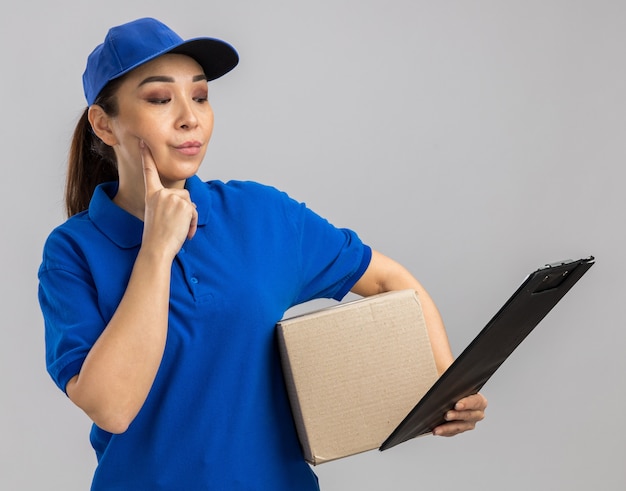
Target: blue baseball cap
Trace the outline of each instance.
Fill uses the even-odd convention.
[[[236,50],[229,44],[221,40],[207,37],[190,39],[186,41],[164,24],[154,18],[141,18],[110,29],[103,43],[96,47],[89,56],[83,78],[83,86],[88,105],[92,105],[101,91],[107,83],[127,73],[133,69],[161,55],[168,53],[184,54],[193,58],[201,65],[208,80],[213,80],[222,76],[234,68],[239,60]]]

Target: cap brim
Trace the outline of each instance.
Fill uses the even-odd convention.
[[[218,39],[210,38],[196,38],[187,41],[176,47],[165,52],[170,53],[183,54],[194,58],[201,65],[208,81],[214,80],[224,75],[230,71],[238,64],[239,58],[235,49],[227,43]]]

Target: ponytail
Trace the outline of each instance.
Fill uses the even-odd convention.
[[[119,180],[115,154],[112,148],[101,141],[93,131],[88,118],[88,108],[86,108],[79,120],[75,129],[70,147],[65,192],[65,205],[67,216],[70,217],[87,209],[95,189],[100,183]],[[114,96],[121,79],[116,79],[108,84],[101,92],[94,104],[100,105],[110,116],[116,116],[118,111],[117,102]]]

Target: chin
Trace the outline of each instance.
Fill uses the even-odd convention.
[[[185,181],[189,178],[194,176],[198,172],[200,165],[194,166],[184,166],[184,168],[179,168],[172,172],[165,172],[160,174],[161,179],[165,187],[183,187]]]

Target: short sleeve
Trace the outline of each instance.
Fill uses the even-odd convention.
[[[57,237],[51,236],[44,249],[44,258],[39,270],[39,280],[38,297],[44,320],[46,365],[49,374],[59,388],[64,391],[69,380],[78,373],[89,351],[104,328],[105,324],[99,312],[95,287],[88,273],[75,265],[71,267],[69,261],[64,261],[68,254]]]
[[[303,203],[293,204],[292,212],[296,226],[297,241],[299,245],[300,253],[301,292],[298,301],[302,302],[317,298],[332,298],[340,301],[350,290],[366,270],[371,259],[371,250],[369,246],[364,244],[356,232],[347,228],[338,228],[327,220],[310,209]]]

